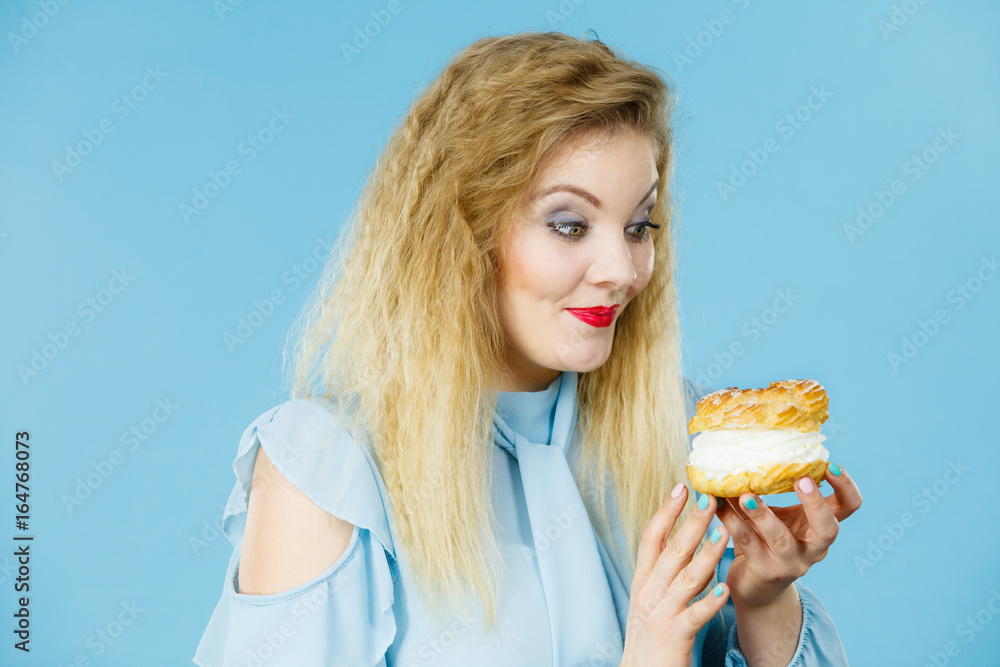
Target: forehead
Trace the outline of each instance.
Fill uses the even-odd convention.
[[[622,131],[612,134],[605,131],[593,132],[577,136],[562,145],[540,165],[526,199],[527,205],[533,205],[546,196],[561,190],[575,191],[588,200],[587,192],[602,192],[608,195],[630,192],[639,185],[645,190],[648,183],[658,179],[654,144],[651,139],[634,131]]]
[[[571,174],[585,176],[589,173],[605,172],[611,169],[620,170],[624,167],[634,173],[655,173],[656,169],[653,140],[635,131],[629,130],[612,133],[603,131],[592,131],[575,136],[561,145],[539,167],[535,181],[536,190],[551,181],[557,180]]]

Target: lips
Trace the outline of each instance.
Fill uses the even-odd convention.
[[[617,304],[610,307],[596,307],[580,309],[572,308],[567,309],[569,312],[582,321],[596,327],[609,327],[613,321],[618,306]]]

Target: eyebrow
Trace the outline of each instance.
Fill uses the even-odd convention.
[[[589,192],[579,187],[572,184],[566,184],[560,183],[545,189],[539,192],[532,197],[531,202],[559,191],[566,191],[577,195],[587,201],[599,210],[602,210],[602,204],[601,200]],[[637,206],[647,199],[657,187],[659,180],[657,179],[642,198]]]

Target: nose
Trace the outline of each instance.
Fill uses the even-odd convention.
[[[595,244],[595,256],[589,272],[591,281],[597,285],[609,285],[619,292],[618,296],[622,297],[637,279],[637,273],[631,250],[623,236],[614,241],[606,243]]]

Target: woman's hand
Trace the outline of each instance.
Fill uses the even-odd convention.
[[[862,505],[862,496],[858,488],[845,471],[835,476],[829,468],[824,477],[833,488],[834,494],[825,498],[808,477],[797,478],[794,487],[801,503],[790,507],[769,507],[754,493],[745,493],[738,499],[720,499],[718,516],[733,536],[735,558],[729,570],[727,583],[731,590],[734,606],[745,609],[760,607],[773,601],[814,564],[824,558],[839,532],[839,522],[853,514]],[[749,501],[756,504],[756,510],[746,506]],[[803,481],[808,482],[806,491],[802,487]],[[832,463],[830,469],[841,469]]]
[[[665,667],[690,667],[696,633],[725,605],[727,590],[725,584],[719,584],[720,596],[710,593],[694,604],[687,605],[709,582],[728,543],[727,531],[720,527],[717,542],[707,541],[699,554],[693,555],[717,509],[715,497],[703,496],[704,505],[691,513],[671,540],[664,546],[665,541],[687,499],[687,487],[680,484],[681,492],[678,498],[668,497],[644,529],[638,549],[636,567],[632,583],[624,649],[621,665],[627,667],[654,665]]]

